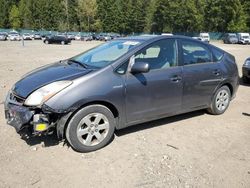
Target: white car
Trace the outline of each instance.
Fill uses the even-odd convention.
[[[8,39],[11,41],[20,41],[21,39],[21,35],[20,37],[19,33],[15,32],[10,32],[8,36]]]
[[[31,35],[28,33],[24,33],[22,36],[24,40],[32,40],[32,35]]]
[[[238,39],[238,43],[241,44],[250,44],[250,37],[249,33],[238,33],[237,35]]]
[[[81,40],[81,35],[79,34],[75,36],[75,40]]]
[[[202,40],[201,41],[209,43],[210,42],[210,38],[209,33],[200,33],[199,38],[198,40]]]

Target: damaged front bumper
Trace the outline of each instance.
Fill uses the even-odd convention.
[[[4,106],[5,110],[5,117],[7,121],[7,124],[12,125],[10,126],[14,127],[18,134],[22,132],[22,130],[27,130],[31,131],[32,135],[49,134],[53,133],[53,132],[56,128],[57,123],[64,114],[59,114],[51,112],[46,108],[41,107],[41,108],[35,107],[37,108],[25,106],[24,103],[25,99],[22,98],[16,95],[11,92],[9,92],[6,99]],[[62,134],[61,131],[60,134]]]

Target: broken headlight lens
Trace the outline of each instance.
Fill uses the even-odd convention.
[[[40,105],[52,97],[59,92],[67,87],[72,84],[72,81],[58,81],[51,83],[40,88],[35,91],[29,95],[27,99],[26,99],[24,104],[28,106],[38,106]]]

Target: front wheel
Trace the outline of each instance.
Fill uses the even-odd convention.
[[[227,86],[223,86],[217,90],[212,100],[212,102],[210,108],[209,107],[208,112],[215,115],[219,115],[224,113],[227,109],[230,103],[231,98],[231,94],[230,90]]]
[[[65,45],[65,41],[61,41],[61,44],[64,45]]]
[[[76,113],[71,119],[66,130],[66,137],[71,146],[77,151],[82,152],[89,152],[97,150],[103,147],[109,143],[113,137],[115,128],[115,119],[111,111],[107,107],[100,105],[92,105],[83,108]]]

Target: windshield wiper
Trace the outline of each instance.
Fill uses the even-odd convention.
[[[68,59],[67,61],[69,61],[73,63],[77,64],[85,68],[86,70],[87,68],[88,67],[84,64],[76,60],[72,59]]]

